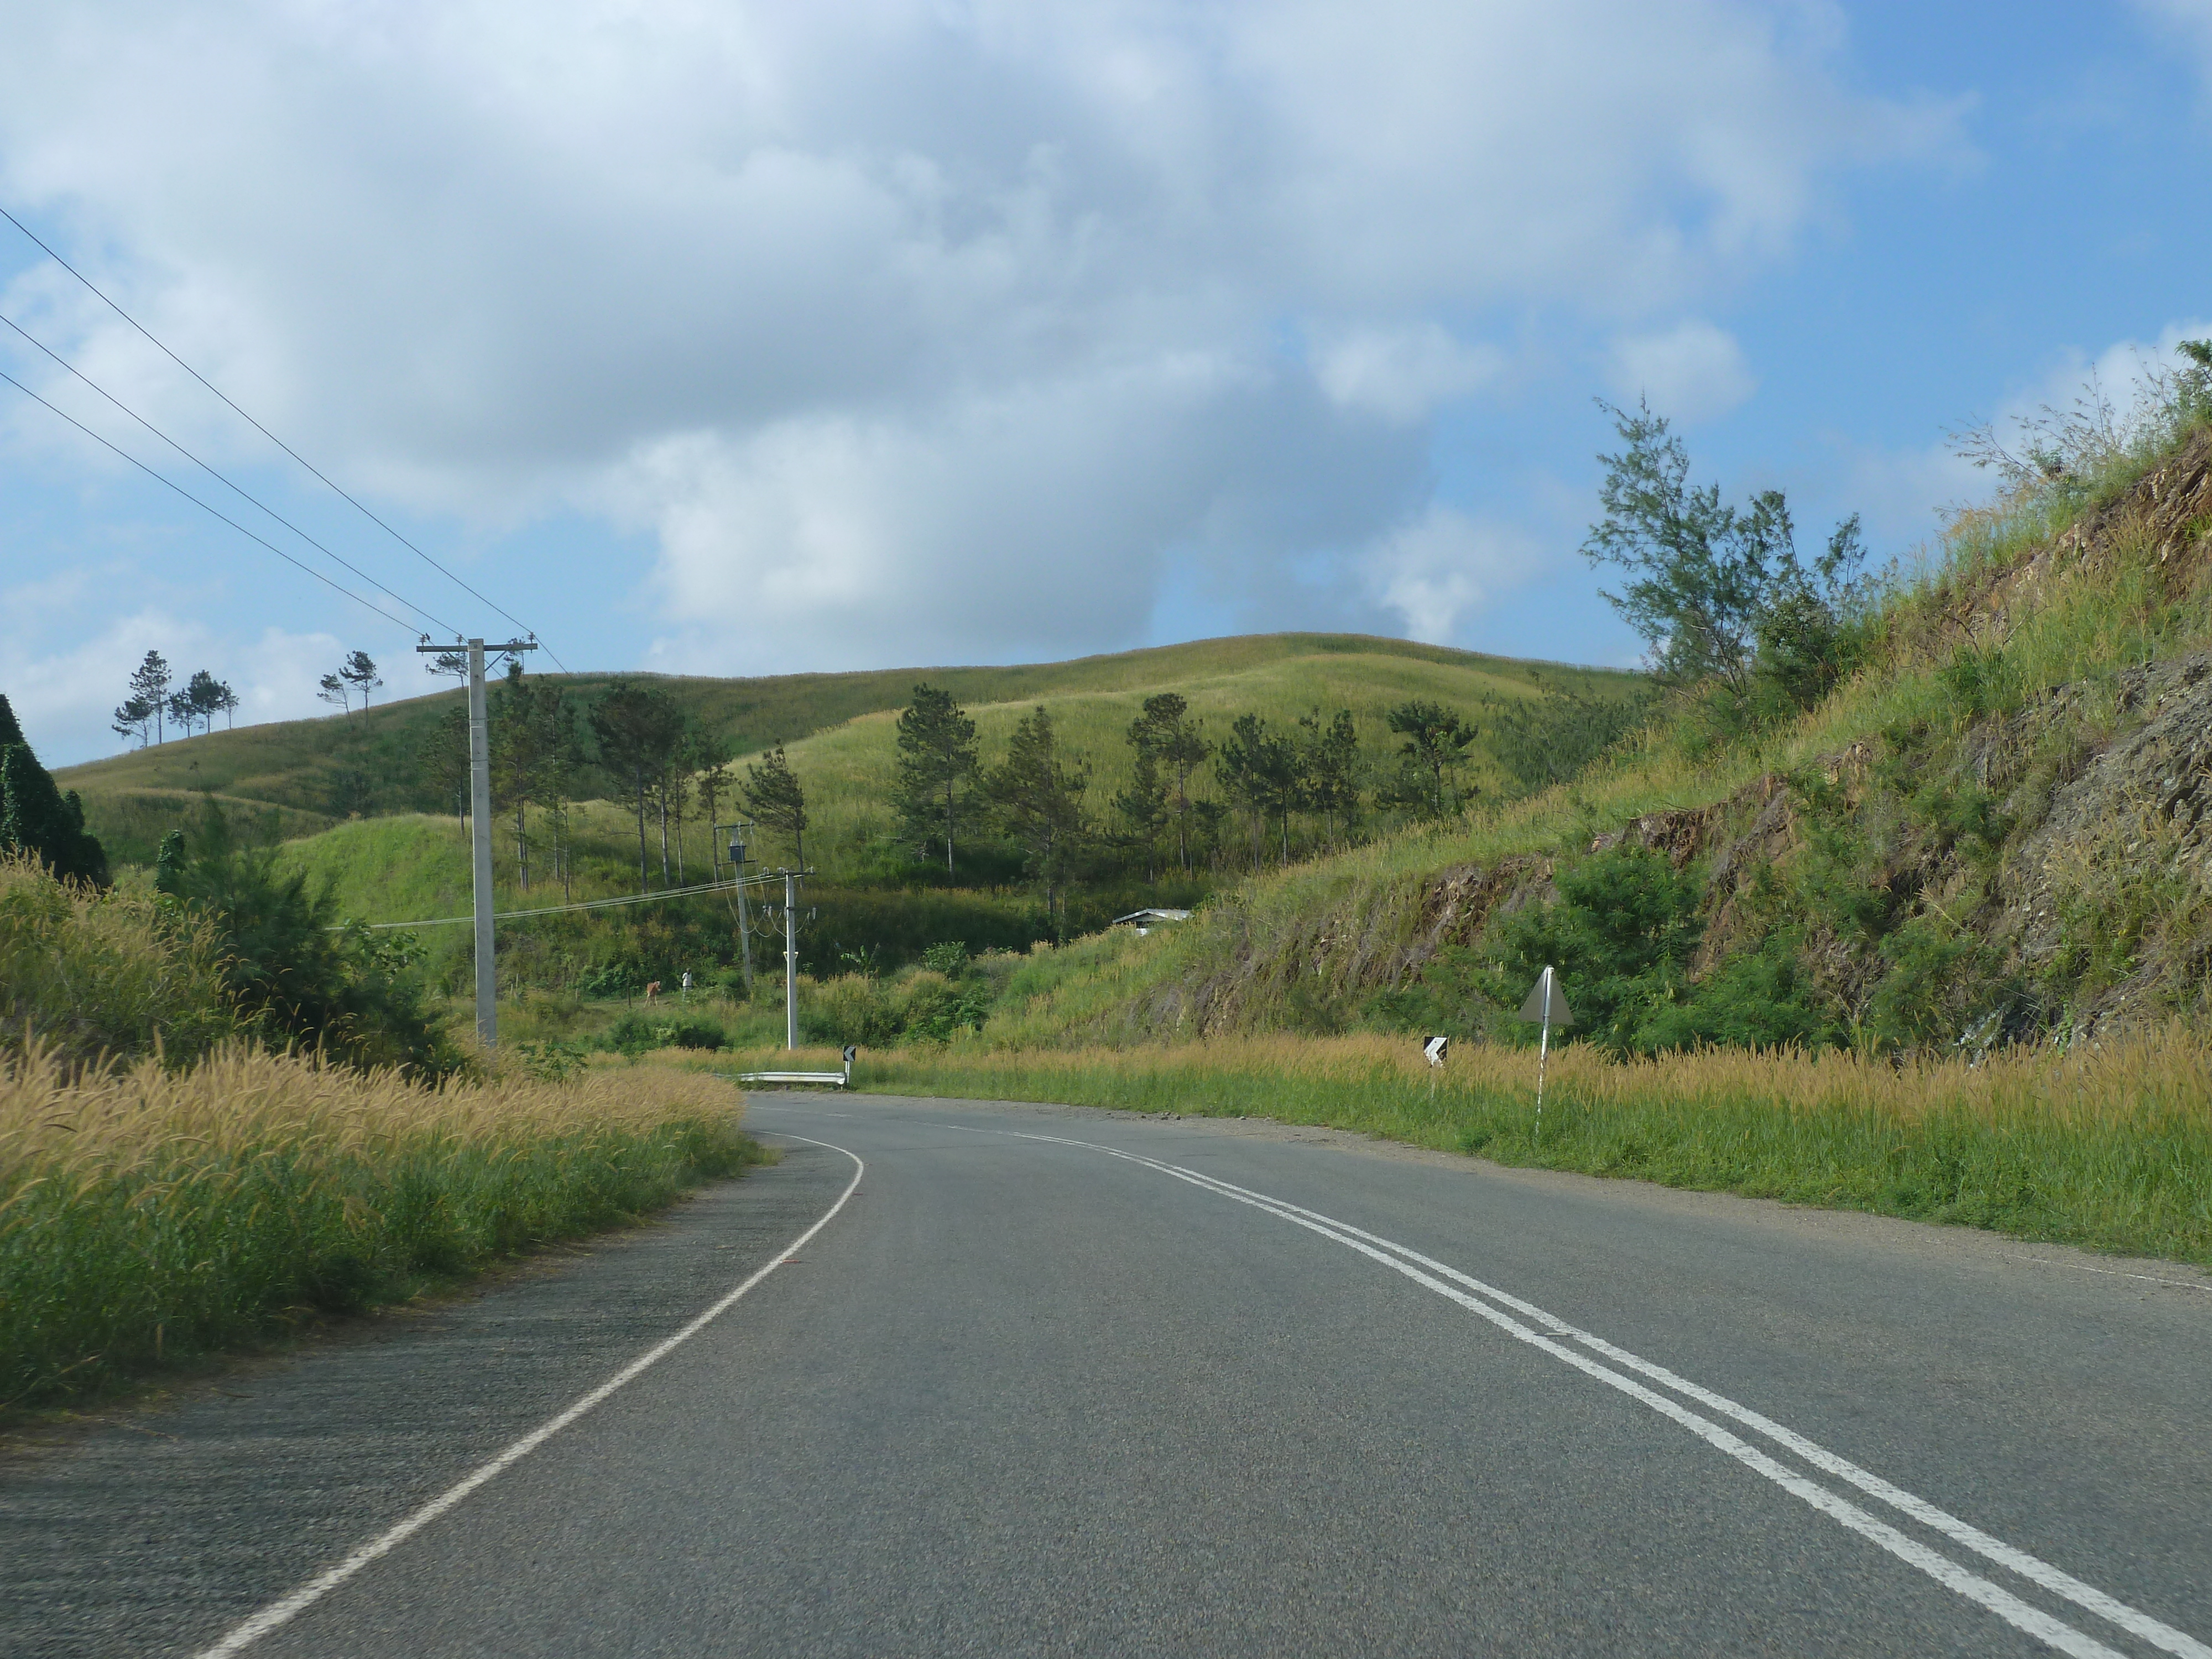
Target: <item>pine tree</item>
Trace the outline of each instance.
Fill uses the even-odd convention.
[[[365,651],[356,649],[349,654],[338,671],[338,677],[360,696],[363,711],[368,707],[371,691],[383,688],[384,684],[374,662]]]
[[[183,690],[172,695],[167,702],[167,714],[183,726],[188,738],[195,723],[210,732],[213,714],[222,708],[228,689],[217,682],[207,670],[196,671]]]
[[[1279,821],[1282,863],[1286,867],[1289,861],[1288,818],[1299,805],[1304,769],[1297,744],[1289,736],[1269,731],[1263,717],[1248,713],[1233,722],[1231,735],[1222,745],[1216,768],[1225,791],[1252,814],[1257,828],[1263,828],[1270,817]],[[1255,866],[1259,862],[1258,836],[1255,835]]]
[[[900,715],[896,739],[898,755],[895,803],[903,822],[924,845],[942,829],[947,876],[954,874],[960,788],[975,775],[978,762],[975,724],[945,690],[921,683],[914,687],[912,704]]]
[[[1324,728],[1316,714],[1300,718],[1302,789],[1305,806],[1325,817],[1333,838],[1340,842],[1349,832],[1359,810],[1360,793],[1358,781],[1358,740],[1351,710],[1343,709]]]
[[[471,781],[468,712],[465,703],[456,702],[417,738],[414,758],[418,778],[441,806],[449,802],[455,805],[457,821],[465,824]]]
[[[1014,729],[1005,763],[984,775],[983,787],[1003,832],[1027,852],[1029,866],[1042,884],[1048,919],[1065,908],[1064,890],[1075,854],[1090,829],[1081,807],[1091,775],[1087,763],[1066,763],[1061,761],[1049,712],[1040,705]]]
[[[618,681],[606,690],[591,708],[589,720],[599,751],[600,765],[624,785],[632,800],[637,823],[641,893],[649,890],[646,820],[652,788],[679,745],[684,731],[681,710],[665,692]]]
[[[1466,750],[1479,734],[1479,728],[1441,704],[1416,699],[1391,710],[1386,719],[1390,730],[1407,738],[1400,750],[1408,771],[1420,781],[1420,789],[1411,799],[1441,817],[1449,809],[1448,782],[1467,763]]]
[[[696,774],[695,785],[709,836],[710,870],[719,874],[719,815],[722,802],[731,793],[730,755],[726,738],[704,734],[696,734],[690,760]]]
[[[526,681],[519,662],[510,660],[506,684],[494,692],[490,705],[490,760],[495,810],[514,809],[519,889],[527,892],[531,881],[528,811],[532,805],[544,805],[553,787],[562,744],[562,702],[559,685],[544,680]]]
[[[1134,735],[1142,723],[1132,728],[1132,741],[1135,747],[1130,787],[1115,793],[1113,804],[1127,827],[1127,843],[1144,849],[1147,881],[1154,878],[1160,837],[1169,819],[1168,786],[1160,775],[1158,755],[1152,746],[1136,741]]]
[[[803,839],[808,822],[804,789],[790,768],[783,744],[779,744],[759,764],[748,766],[739,790],[749,811],[761,825],[793,840],[798,867],[805,869]]]
[[[48,772],[37,761],[6,698],[0,695],[0,854],[23,853],[39,858],[58,876],[105,885],[108,878],[106,858],[100,842],[87,832],[82,800],[76,791],[61,792]]]
[[[1187,701],[1176,693],[1161,693],[1146,699],[1139,719],[1129,729],[1129,741],[1141,752],[1151,751],[1158,765],[1173,776],[1174,787],[1167,799],[1168,810],[1176,823],[1179,860],[1185,875],[1192,871],[1189,825],[1194,805],[1189,793],[1190,777],[1212,750],[1202,735],[1200,722],[1190,717]]]
[[[151,741],[155,710],[144,699],[135,695],[129,697],[113,711],[112,729],[127,742],[135,737],[141,749]]]
[[[137,669],[132,672],[127,689],[131,697],[145,703],[154,720],[155,740],[157,744],[165,740],[162,720],[171,680],[171,672],[166,661],[157,652],[149,650]]]

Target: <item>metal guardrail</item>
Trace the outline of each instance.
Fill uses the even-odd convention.
[[[850,1086],[852,1068],[857,1052],[853,1047],[844,1049],[842,1071],[839,1073],[822,1073],[788,1071],[764,1071],[738,1073],[736,1079],[741,1083],[787,1084],[843,1088]]]

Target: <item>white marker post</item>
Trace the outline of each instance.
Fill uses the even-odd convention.
[[[1423,1051],[1431,1070],[1431,1098],[1433,1104],[1437,1091],[1437,1074],[1443,1067],[1449,1040],[1447,1036],[1433,1036],[1425,1041]]]
[[[1574,1024],[1573,1016],[1558,985],[1555,968],[1547,965],[1518,1016],[1525,1021],[1541,1022],[1534,1139],[1540,1143],[1541,1105],[1550,1030],[1555,1022],[1563,1027]]]

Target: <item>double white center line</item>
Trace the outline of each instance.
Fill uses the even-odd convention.
[[[1279,1218],[1361,1254],[1489,1322],[1502,1331],[1656,1412],[1832,1519],[2031,1636],[2076,1659],[2124,1659],[2118,1651],[1893,1526],[1867,1508],[1777,1459],[1713,1419],[1724,1418],[1791,1454],[1805,1464],[2139,1639],[2181,1659],[2212,1659],[2212,1647],[1954,1516],[1760,1414],[1555,1316],[1544,1310],[1410,1248],[1327,1215],[1194,1170],[1097,1143],[1009,1131],[974,1131],[1091,1150],[1144,1166]]]

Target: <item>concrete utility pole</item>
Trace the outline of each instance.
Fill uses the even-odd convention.
[[[465,653],[468,686],[475,978],[477,1033],[487,1050],[496,1046],[496,1024],[492,834],[488,709],[485,674],[487,653],[517,655],[537,648],[534,641],[514,641],[488,647],[481,638],[473,638],[452,645],[417,644],[417,652],[447,659]]]
[[[754,994],[754,969],[744,872],[744,866],[750,860],[744,834],[754,827],[750,821],[742,821],[727,825],[714,825],[717,834],[726,828],[729,833],[729,859],[733,867],[733,878],[737,882],[736,900],[740,937],[744,979],[748,1000]]]
[[[798,1032],[796,1011],[797,937],[801,921],[796,908],[799,882],[811,872],[807,870],[781,870],[785,892],[779,920],[785,939],[787,1018],[787,1050],[796,1049]],[[778,907],[764,905],[764,914],[774,915]]]
[[[797,1047],[796,994],[797,960],[796,941],[798,923],[796,915],[797,875],[787,870],[785,876],[784,928],[786,945],[787,1051],[795,1050]]]

